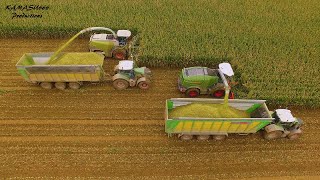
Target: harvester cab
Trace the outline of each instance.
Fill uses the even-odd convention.
[[[126,45],[126,44],[128,40],[131,36],[131,31],[127,30],[118,30],[117,33],[118,41],[120,46],[122,46]]]
[[[135,65],[134,61],[130,60],[121,60],[123,61],[119,61],[119,64],[114,67],[115,75],[112,77],[113,83],[114,88],[120,90],[125,89],[129,87],[137,86],[141,89],[147,89],[150,87],[151,79],[151,70],[145,67],[139,67]]]
[[[182,71],[178,79],[178,89],[189,97],[196,97],[202,94],[209,94],[216,98],[220,98],[224,97],[225,93],[229,93],[229,98],[233,99],[234,97],[233,93],[230,91],[230,87],[228,81],[234,74],[232,67],[229,63],[220,63],[218,69],[213,69],[205,67],[191,67],[182,69]]]
[[[112,29],[106,28],[102,30],[107,30],[110,32],[108,33],[104,33],[94,34],[90,37],[89,48],[90,51],[100,53],[105,55],[105,57],[112,57],[116,59],[123,60],[129,56],[129,51],[128,42],[130,41],[131,37],[131,31],[127,30],[118,30],[116,34]]]

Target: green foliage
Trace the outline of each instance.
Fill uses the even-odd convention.
[[[33,11],[31,13],[43,13],[43,19],[12,19],[10,11],[4,10],[0,11],[0,37],[7,37],[19,36],[37,38],[64,37],[71,37],[81,29],[93,26],[102,26],[114,29],[129,29],[140,35],[139,64],[148,66],[185,67],[196,65],[209,66],[225,61],[230,62],[236,67],[237,80],[245,86],[239,89],[245,90],[237,93],[241,95],[248,94],[247,98],[267,99],[274,103],[320,106],[320,88],[319,63],[320,51],[320,5],[317,0],[310,0],[306,1],[300,0],[285,1],[273,0],[269,1],[253,0],[244,1],[240,0],[223,1],[201,0],[178,1],[174,0],[158,0],[152,1],[144,0],[102,1],[68,0],[51,1],[29,0],[28,4],[48,5],[51,9],[39,12]],[[4,7],[9,4],[17,4],[14,0],[0,1],[0,7]]]

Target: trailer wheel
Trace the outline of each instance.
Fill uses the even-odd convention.
[[[62,90],[66,89],[66,83],[64,82],[56,82],[55,85],[56,88],[60,90]]]
[[[289,139],[292,140],[298,139],[302,134],[302,133],[301,129],[294,129],[296,130],[292,130],[288,136]]]
[[[193,139],[193,135],[184,134],[180,136],[181,141],[182,140],[186,140],[185,141]]]
[[[274,130],[276,131],[272,131],[268,133],[269,132],[264,131],[264,138],[268,140],[277,139],[281,137],[283,133],[283,132],[279,130]]]
[[[215,135],[212,137],[216,140],[220,140],[218,141],[225,140],[227,136],[225,135]]]
[[[202,140],[207,140],[211,137],[208,135],[198,135],[197,138],[197,140],[204,141]]]
[[[77,82],[70,82],[68,85],[70,89],[79,89],[81,85]]]
[[[188,89],[186,92],[186,95],[189,97],[193,98],[199,96],[200,92],[199,90],[195,88],[190,88],[192,89]]]
[[[50,82],[44,82],[40,83],[40,86],[44,89],[52,89],[53,88],[53,84]]]
[[[123,79],[117,79],[113,81],[113,85],[115,89],[119,90],[123,90],[127,88],[128,88],[129,84],[129,82]]]
[[[150,86],[148,82],[146,81],[142,81],[138,83],[138,87],[141,89],[145,90],[149,88]]]

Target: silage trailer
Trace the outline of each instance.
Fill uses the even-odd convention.
[[[245,111],[250,114],[250,118],[214,118],[208,117],[204,118],[186,117],[169,117],[170,112],[175,108],[193,103],[204,103],[219,104],[223,105],[224,101],[223,99],[185,98],[174,98],[166,100],[165,119],[165,132],[170,136],[177,134],[182,140],[190,140],[195,136],[200,140],[207,140],[212,136],[214,139],[219,140],[225,139],[230,133],[241,134],[248,134],[255,133],[261,130],[263,131],[265,139],[276,139],[282,137],[287,137],[290,139],[297,139],[302,133],[301,127],[303,123],[300,119],[293,117],[290,110],[284,109],[278,109],[273,112],[269,110],[264,100],[231,99],[228,101],[229,106],[239,110]]]

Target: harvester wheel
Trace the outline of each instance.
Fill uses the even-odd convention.
[[[225,135],[215,135],[212,137],[216,140],[225,140],[227,136]]]
[[[53,88],[53,84],[50,82],[44,82],[40,83],[40,86],[44,89],[52,89]]]
[[[122,90],[128,88],[129,84],[129,82],[123,79],[117,79],[113,81],[113,84],[114,88],[118,90]]]
[[[126,51],[122,49],[116,49],[113,53],[113,57],[118,60],[124,60],[126,57]]]
[[[299,138],[302,134],[302,131],[300,129],[296,129],[292,131],[291,131],[289,135],[287,136],[290,140],[294,140]]]
[[[220,98],[224,96],[225,95],[225,91],[223,90],[218,90],[212,93],[212,95],[213,97]]]
[[[68,85],[70,89],[79,89],[81,85],[77,82],[70,82]]]
[[[211,137],[208,135],[198,135],[197,138],[197,140],[202,140],[200,141],[207,140]]]
[[[279,130],[274,130],[276,131],[272,131],[268,133],[269,132],[264,131],[264,138],[268,140],[277,139],[281,137],[283,133],[283,132]]]
[[[185,134],[181,135],[180,138],[182,140],[187,140],[185,141],[193,139],[193,135]]]
[[[138,83],[138,87],[143,90],[145,90],[149,88],[150,86],[148,82],[146,81],[142,81]]]
[[[199,90],[195,88],[190,88],[192,89],[188,89],[186,92],[186,95],[189,97],[193,98],[199,96],[200,93]]]
[[[66,89],[66,83],[64,82],[56,82],[55,85],[56,88],[60,90],[62,90]]]

